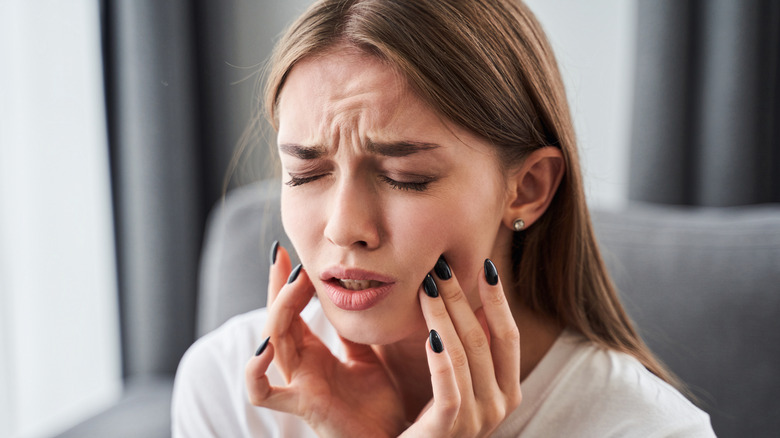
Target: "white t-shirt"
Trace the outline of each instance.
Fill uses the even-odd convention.
[[[522,383],[523,403],[495,430],[494,437],[683,437],[714,437],[708,415],[694,406],[676,390],[649,372],[632,356],[598,347],[573,331],[565,330],[534,370]],[[259,309],[233,318],[216,330],[200,339],[186,352],[178,368],[174,386],[172,410],[173,437],[315,437],[314,432],[298,417],[249,404],[244,381],[245,364],[262,341],[261,332],[266,319],[266,309]],[[302,317],[337,357],[343,358],[344,352],[335,330],[325,317],[317,300],[313,300],[302,313]],[[284,380],[272,364],[267,373],[272,384],[281,385]]]

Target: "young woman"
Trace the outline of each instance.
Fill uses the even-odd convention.
[[[677,383],[642,343],[621,306],[600,257],[585,204],[573,130],[560,76],[551,50],[538,23],[524,4],[511,0],[321,0],[308,9],[280,41],[271,63],[266,91],[266,106],[275,127],[283,172],[282,222],[304,266],[292,267],[286,249],[273,246],[267,307],[238,317],[193,345],[180,364],[174,393],[173,430],[176,436],[493,436],[713,436],[708,417],[674,389]]]

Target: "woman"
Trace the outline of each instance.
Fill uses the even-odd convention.
[[[192,346],[179,367],[174,396],[174,434],[184,436],[491,436],[713,436],[708,417],[673,388],[677,383],[639,339],[618,300],[598,252],[585,203],[572,124],[553,54],[538,23],[525,5],[514,0],[322,0],[305,12],[281,40],[271,62],[265,104],[275,128],[283,172],[282,213],[284,227],[304,265],[292,269],[287,250],[273,246],[267,308],[238,317]],[[258,345],[256,355],[246,363],[247,345]]]

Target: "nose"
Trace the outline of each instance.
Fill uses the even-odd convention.
[[[360,247],[367,249],[376,249],[380,243],[379,213],[375,193],[366,185],[349,180],[343,180],[334,187],[328,207],[328,221],[324,231],[325,238],[334,244],[343,248]]]

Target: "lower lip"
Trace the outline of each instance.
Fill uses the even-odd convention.
[[[336,281],[328,281],[324,283],[326,293],[332,302],[339,308],[343,310],[356,311],[365,310],[371,308],[384,298],[388,294],[394,283],[388,283],[378,287],[359,290],[350,290],[343,287]]]

